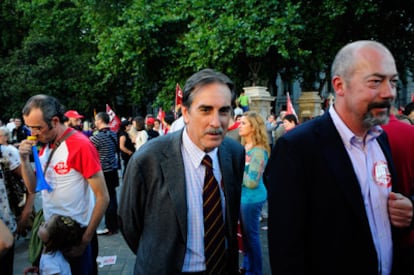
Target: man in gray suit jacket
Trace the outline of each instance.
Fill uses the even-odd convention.
[[[240,144],[225,136],[231,114],[231,103],[234,97],[233,85],[230,79],[223,74],[210,69],[205,69],[195,74],[188,79],[184,88],[182,112],[186,125],[184,129],[150,141],[134,154],[127,167],[121,195],[119,212],[121,231],[128,245],[136,255],[135,274],[210,274],[206,268],[204,250],[203,199],[202,193],[205,167],[200,162],[207,153],[213,161],[214,176],[219,184],[222,202],[223,216],[225,232],[225,261],[223,274],[236,274],[238,269],[237,224],[240,206],[241,187],[244,168],[244,149]]]

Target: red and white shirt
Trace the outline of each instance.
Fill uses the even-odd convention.
[[[54,214],[70,216],[82,225],[87,226],[91,217],[95,203],[94,193],[86,180],[101,170],[98,152],[88,138],[80,132],[77,132],[61,143],[54,153],[50,162],[44,174],[46,181],[53,189],[52,191],[42,190],[43,209],[45,220],[48,220]],[[43,169],[53,148],[47,144],[39,151],[39,158],[42,165]]]

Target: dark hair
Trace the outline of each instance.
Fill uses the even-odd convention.
[[[108,124],[110,122],[110,118],[108,114],[105,112],[101,112],[97,113],[96,117],[100,119],[106,124]]]
[[[164,118],[164,120],[167,124],[171,125],[174,122],[175,118],[173,113],[170,112],[166,114]]]
[[[135,121],[136,125],[138,131],[144,130],[145,128],[145,121],[144,117],[140,116],[135,116],[137,117],[134,117],[133,121]]]
[[[80,224],[68,216],[56,215],[54,217],[53,223],[49,223],[48,226],[49,240],[45,244],[46,252],[53,252],[58,250],[63,251],[67,251],[72,247],[80,244],[85,229],[81,228]]]
[[[132,122],[128,120],[122,120],[120,124],[119,132],[120,131],[126,131],[127,126],[132,124]]]
[[[288,114],[284,116],[283,120],[286,120],[290,122],[294,122],[296,126],[297,124],[298,126],[298,122],[297,117],[293,114]]]
[[[410,113],[414,111],[414,102],[411,102],[407,104],[404,109],[403,114],[408,115],[406,116],[410,115]]]
[[[182,104],[188,108],[191,106],[193,99],[194,92],[198,90],[197,88],[213,83],[220,83],[224,84],[228,86],[231,92],[231,102],[233,102],[235,97],[234,90],[234,85],[230,78],[224,74],[220,72],[216,71],[212,69],[204,69],[194,74],[187,80],[183,90]]]
[[[43,119],[47,124],[49,128],[52,128],[51,121],[53,117],[57,116],[61,124],[64,120],[64,116],[65,108],[55,97],[47,95],[41,94],[33,96],[27,101],[22,110],[22,116],[28,116],[33,109],[40,109],[43,114]]]

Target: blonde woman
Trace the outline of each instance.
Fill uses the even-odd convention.
[[[264,204],[267,198],[267,192],[263,180],[263,173],[269,157],[270,150],[267,133],[264,120],[259,114],[253,111],[248,111],[243,114],[239,128],[239,134],[241,137],[241,141],[245,148],[246,153],[245,160],[245,167],[242,190],[241,201],[241,219],[243,234],[243,241],[244,255],[242,267],[242,272],[246,274],[262,274],[262,259],[259,230],[260,224],[259,218]]]

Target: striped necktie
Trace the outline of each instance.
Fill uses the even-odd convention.
[[[225,266],[224,258],[225,254],[225,236],[223,216],[223,212],[219,187],[213,173],[211,156],[205,155],[201,163],[205,166],[205,177],[203,191],[203,204],[204,226],[204,240],[205,252],[206,274],[224,274]]]

